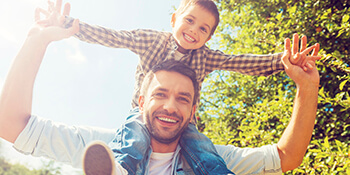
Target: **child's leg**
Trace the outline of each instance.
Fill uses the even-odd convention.
[[[217,174],[215,175],[224,174],[234,174],[229,170],[228,170],[226,165],[224,161],[221,156],[217,153],[216,149],[210,139],[203,134],[198,132],[197,128],[194,124],[190,123],[184,132],[180,141],[181,149],[182,153],[193,170],[197,174]]]
[[[127,170],[130,175],[135,174],[139,164],[143,158],[150,146],[150,137],[148,131],[140,119],[140,115],[137,107],[130,114],[130,115],[120,129],[118,129],[116,136],[113,141],[114,142],[109,143],[109,146],[112,150],[114,154],[115,160],[117,162],[121,165]],[[138,168],[142,168],[142,166]]]
[[[116,171],[113,154],[110,149],[104,142],[98,141],[94,141],[87,146],[84,153],[83,162],[83,166],[84,174],[87,175],[98,175],[96,174],[103,175],[112,175],[116,174]]]

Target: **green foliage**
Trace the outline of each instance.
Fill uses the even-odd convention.
[[[301,1],[283,0],[216,0],[221,16],[221,20],[212,43],[219,46],[221,50],[229,54],[241,54],[245,53],[266,54],[282,52],[285,37],[291,38],[294,33],[307,36],[309,45],[320,43],[322,59],[317,62],[321,81],[320,86],[317,119],[310,148],[306,154],[303,162],[299,168],[285,174],[349,174],[350,158],[349,146],[350,142],[350,100],[349,96],[350,86],[350,0],[305,0]],[[198,116],[201,116],[199,126],[200,130],[213,140],[217,144],[232,144],[236,146],[245,146],[254,147],[277,142],[288,122],[291,114],[295,88],[293,83],[283,72],[269,77],[258,77],[246,76],[235,73],[218,71],[211,74],[203,85],[200,108]]]
[[[30,169],[27,167],[23,165],[19,164],[11,164],[1,157],[0,158],[0,175],[60,175],[60,168],[54,167],[54,165],[53,161],[47,162],[49,163],[44,163],[43,168],[39,169]]]

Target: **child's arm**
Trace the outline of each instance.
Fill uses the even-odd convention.
[[[121,30],[119,31],[110,29],[95,25],[90,25],[81,21],[79,24],[79,32],[74,35],[76,37],[80,40],[86,42],[95,44],[99,44],[107,47],[118,48],[126,48],[139,55],[143,54],[153,43],[155,39],[158,32],[153,31],[149,30],[135,30],[129,31]],[[60,10],[62,5],[62,0],[57,0],[56,4],[49,2],[48,10],[41,9],[42,13],[46,14],[47,19],[42,21],[42,24],[49,26],[59,26],[65,28],[70,28],[74,19],[68,16],[71,8],[69,3],[65,3],[63,14]],[[59,21],[63,20],[63,26]]]
[[[283,53],[264,55],[251,54],[233,55],[226,54],[218,50],[213,50],[207,49],[206,62],[206,71],[209,72],[216,70],[225,70],[238,72],[243,74],[250,75],[268,76],[279,72],[285,70],[284,66],[281,61],[281,58]],[[309,56],[304,55],[302,58],[297,50],[292,52],[294,54],[290,54],[293,59],[289,58],[293,64],[297,65],[305,70],[305,67],[310,69],[310,63],[314,62],[322,57],[317,56],[319,48],[319,44],[316,44],[308,48],[306,48],[306,37],[302,37],[302,46],[300,50],[300,54],[306,50],[309,52],[310,50],[314,50],[313,54]],[[294,35],[293,44],[297,46],[299,41],[298,35]]]
[[[69,37],[78,31],[78,21],[75,21],[72,28],[67,29],[63,29],[59,27],[43,27],[37,24],[30,30],[26,39],[21,49],[14,60],[6,78],[0,98],[0,137],[13,143],[26,125],[31,115],[32,101],[32,97],[34,82],[47,47],[50,42],[60,40]],[[36,19],[38,20],[38,15],[36,15]]]

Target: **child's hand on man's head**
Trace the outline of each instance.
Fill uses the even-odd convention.
[[[293,36],[293,40],[292,53],[291,53],[289,58],[291,63],[300,67],[305,71],[313,69],[315,61],[321,59],[321,56],[316,56],[318,55],[319,47],[320,47],[318,43],[307,48],[307,37],[305,36],[301,37],[301,47],[299,52],[299,38],[298,34],[294,34]],[[308,54],[313,50],[312,55],[311,53],[308,57]]]

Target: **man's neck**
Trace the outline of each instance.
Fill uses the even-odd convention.
[[[160,153],[166,153],[175,152],[176,149],[178,145],[179,141],[180,140],[177,140],[171,143],[167,144],[161,143],[157,141],[156,140],[151,138],[151,145],[153,152]]]

